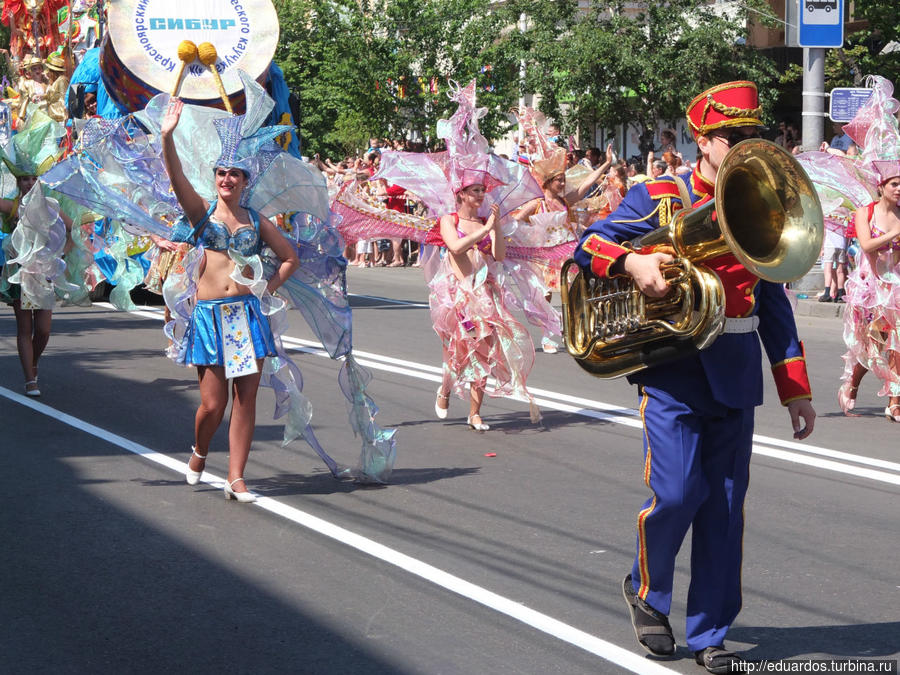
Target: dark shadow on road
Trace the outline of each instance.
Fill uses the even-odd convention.
[[[869,417],[885,418],[884,408],[872,406],[858,406],[851,412],[855,413],[849,416],[852,417],[860,417],[871,418]],[[838,409],[837,411],[825,413],[819,413],[818,417],[825,417],[829,418],[834,417],[845,417],[844,413]]]
[[[532,423],[527,412],[508,413],[499,415],[492,415],[488,412],[483,415],[483,420],[491,425],[491,431],[497,431],[509,434],[513,434],[531,431],[547,432],[559,428],[576,426],[581,427],[590,427],[607,426],[612,424],[609,420],[588,418],[582,415],[568,412],[542,409],[542,421],[537,424]]]
[[[72,313],[54,313],[51,335],[51,342],[56,335],[86,335],[98,331],[97,313],[85,313],[84,318],[72,318]],[[147,319],[120,312],[111,312],[109,313],[115,317],[115,329],[122,331],[124,335],[131,330],[151,330],[159,334],[159,349],[155,354],[162,357],[166,343],[166,339],[163,333],[161,320],[158,324],[149,323]],[[122,344],[122,348],[127,348],[129,344]]]
[[[348,494],[361,490],[368,491],[379,490],[394,485],[418,485],[480,473],[480,467],[465,468],[395,469],[392,473],[388,484],[363,483],[350,480],[337,480],[327,470],[315,471],[309,474],[282,473],[266,478],[254,478],[250,484],[252,490],[262,496],[273,497]],[[142,480],[142,486],[168,486],[184,488],[185,482],[182,478]],[[219,489],[201,482],[194,491],[216,491]]]
[[[0,625],[4,626],[1,642],[6,673],[202,673],[227,672],[392,674],[409,671],[367,647],[362,635],[342,634],[306,606],[307,588],[290,588],[282,596],[271,592],[281,563],[269,572],[260,568],[265,559],[252,560],[256,534],[248,533],[245,540],[210,543],[210,531],[222,527],[222,513],[257,524],[261,530],[272,525],[270,516],[231,505],[201,499],[196,509],[185,509],[185,499],[168,500],[144,493],[134,506],[149,499],[155,505],[154,516],[180,521],[178,539],[153,524],[139,512],[120,509],[112,499],[99,498],[70,464],[78,461],[85,442],[76,443],[56,425],[46,423],[42,415],[19,410],[19,417],[34,445],[24,459],[11,444],[3,444],[0,456],[17,477],[5,487],[7,506],[0,511],[0,531],[4,532],[3,601],[0,605]],[[121,454],[120,450],[98,441],[98,455]],[[109,496],[124,499],[127,488],[111,483]],[[211,547],[233,563],[226,565],[203,552]],[[270,584],[258,583],[258,576],[271,575]]]
[[[293,495],[327,495],[339,493],[349,494],[360,490],[369,491],[383,489],[392,485],[411,485],[424,484],[478,473],[481,469],[475,467],[471,468],[396,469],[393,471],[388,485],[336,480],[328,471],[317,471],[309,474],[283,473],[266,478],[252,480],[252,489],[262,495],[273,497],[279,497]]]
[[[542,421],[536,424],[531,421],[528,411],[494,414],[482,407],[482,417],[484,422],[489,424],[491,428],[486,434],[497,432],[507,434],[538,433],[547,432],[559,428],[574,426],[591,427],[604,426],[613,424],[607,420],[586,418],[582,415],[560,411],[542,410]],[[436,419],[414,420],[399,421],[391,424],[391,428],[416,427],[425,424],[434,424],[454,426],[464,429],[468,429],[465,417],[459,417],[454,414],[451,403],[451,413],[447,420]]]
[[[820,654],[841,658],[860,658],[865,659],[891,657],[895,658],[900,649],[900,622],[864,623],[844,625],[785,627],[750,627],[736,626],[729,631],[728,638],[757,645],[741,652],[744,657],[751,660],[776,660]]]

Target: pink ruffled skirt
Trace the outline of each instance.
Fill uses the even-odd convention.
[[[490,375],[496,383],[487,393],[492,396],[516,396],[524,398],[533,404],[533,399],[526,388],[526,380],[534,364],[535,352],[530,334],[510,313],[503,301],[503,296],[499,283],[503,276],[502,266],[485,259],[475,273],[463,280],[458,280],[445,256],[429,284],[430,289],[429,302],[434,329],[442,341],[446,357],[445,367],[449,369],[457,395],[464,398],[466,388],[471,385],[483,386]]]
[[[860,264],[848,277],[845,288],[844,339],[847,349],[844,356],[845,368],[842,380],[849,380],[857,363],[869,370],[881,380],[883,386],[878,396],[900,396],[900,274],[898,269],[880,270],[878,275],[874,274],[868,261],[863,254]],[[881,256],[890,255],[882,252]]]

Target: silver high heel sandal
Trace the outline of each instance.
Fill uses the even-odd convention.
[[[483,422],[477,423],[473,423],[473,418],[477,416],[480,420],[481,415],[472,415],[467,417],[467,423],[470,428],[477,431],[486,431],[490,429],[490,426],[482,421]]]
[[[29,397],[40,397],[41,393],[39,389],[37,380],[36,378],[25,382],[25,395]]]
[[[203,470],[199,471],[195,471],[191,469],[189,463],[185,473],[186,481],[188,485],[196,485],[200,480]],[[201,455],[196,452],[196,448],[192,445],[192,456],[205,460],[208,455]]]
[[[233,490],[233,485],[236,483],[245,480],[241,477],[229,482],[226,482],[224,488],[225,496],[227,500],[231,499],[235,499],[240,503],[251,503],[257,500],[256,495],[250,492],[237,492]]]

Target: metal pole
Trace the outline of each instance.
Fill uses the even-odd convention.
[[[806,151],[818,150],[824,139],[825,125],[825,106],[824,75],[825,53],[824,48],[803,48],[803,65],[802,149]]]

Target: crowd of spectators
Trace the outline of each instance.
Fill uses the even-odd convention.
[[[427,216],[425,208],[415,196],[382,180],[373,179],[380,167],[382,153],[391,151],[420,152],[428,151],[424,143],[371,137],[366,151],[336,160],[315,155],[311,160],[326,176],[333,195],[345,183],[354,181],[365,186],[367,193],[390,209]],[[612,183],[623,193],[636,183],[668,176],[685,176],[693,170],[697,158],[686,157],[677,149],[675,129],[663,129],[660,133],[659,147],[649,151],[646,157],[634,156],[627,160],[613,155],[612,165],[587,196],[597,196],[608,183]],[[413,241],[382,239],[356,242],[347,247],[345,254],[351,265],[362,267],[386,267],[418,266],[418,245]],[[606,161],[606,155],[599,147],[577,148],[570,145],[566,154],[566,170],[581,166],[588,170],[594,170]],[[801,152],[800,131],[794,120],[786,119],[779,123],[776,134],[771,140],[794,154]],[[858,150],[838,124],[834,124],[834,137],[821,146],[820,150],[838,154],[856,155]],[[503,158],[529,163],[528,149],[523,142],[514,157],[502,153]],[[555,142],[562,145],[565,141],[554,126]],[[842,297],[835,292],[843,286],[839,282],[828,300]],[[843,276],[838,268],[836,276],[842,282]]]
[[[424,207],[416,197],[397,186],[389,185],[386,180],[373,178],[380,168],[382,153],[387,151],[422,152],[426,150],[424,144],[410,141],[392,140],[370,137],[367,149],[359,155],[348,155],[337,161],[316,155],[310,159],[325,175],[329,185],[329,192],[333,195],[346,183],[356,182],[361,185],[370,197],[383,203],[386,207],[398,211],[425,216]],[[366,267],[392,267],[419,266],[417,243],[409,240],[397,239],[380,239],[376,240],[360,240],[347,246],[345,256],[351,266]]]
[[[326,176],[331,194],[335,194],[344,184],[352,182],[365,186],[365,193],[394,210],[426,216],[427,212],[416,196],[388,183],[384,180],[373,179],[379,170],[383,153],[392,151],[425,152],[430,150],[424,143],[371,137],[364,151],[337,159],[321,157],[318,153],[309,159]],[[588,198],[599,195],[607,183],[614,185],[623,195],[632,184],[665,175],[685,174],[692,170],[692,161],[684,159],[675,147],[675,135],[672,129],[662,131],[662,146],[658,152],[651,151],[645,165],[638,156],[626,160],[613,154],[612,165],[588,194]],[[418,266],[418,245],[413,241],[396,239],[361,240],[347,246],[345,253],[350,265],[361,267],[391,267]],[[598,147],[580,148],[570,146],[566,155],[566,170],[580,166],[593,171],[606,162],[607,154]],[[500,157],[527,164],[529,159],[528,149],[524,143],[519,145],[515,157],[501,152]],[[565,142],[555,126],[550,131],[555,134],[554,142],[561,143]]]

